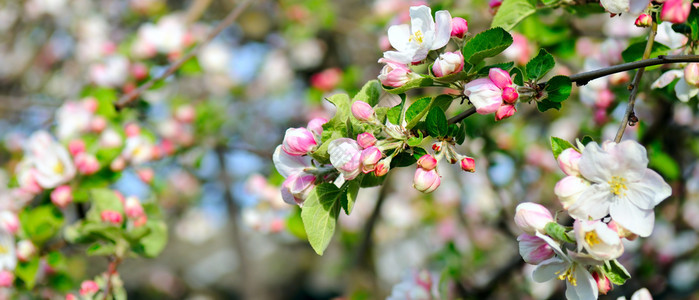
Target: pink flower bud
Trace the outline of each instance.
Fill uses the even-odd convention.
[[[503,1],[504,0],[489,0],[489,6],[491,14],[495,15],[497,12]]]
[[[460,166],[463,171],[470,172],[475,172],[475,161],[473,158],[469,157],[465,157],[460,160]]]
[[[143,214],[142,215],[134,219],[133,222],[134,227],[139,227],[144,226],[147,222],[147,215]]]
[[[308,124],[307,125],[307,129],[317,136],[321,136],[321,135],[323,131],[323,125],[328,122],[328,120],[324,118],[315,118],[311,120],[310,120]]]
[[[72,194],[71,187],[67,185],[63,185],[56,188],[51,192],[50,197],[53,204],[60,208],[64,208],[71,203],[73,198]]]
[[[123,222],[123,217],[121,213],[117,211],[111,210],[105,210],[101,212],[101,220],[106,223],[109,223],[115,225],[119,225]]]
[[[598,108],[605,109],[609,107],[613,102],[615,97],[614,93],[610,90],[606,88],[599,91],[597,99],[595,101],[595,106]]]
[[[691,7],[692,1],[678,0],[668,0],[664,2],[661,12],[661,20],[670,22],[675,23],[684,23],[687,19],[689,15]]]
[[[487,114],[496,112],[503,102],[502,97],[502,90],[494,84],[492,80],[488,78],[481,78],[469,82],[464,87],[464,93],[469,99],[476,109],[476,112],[480,114]]]
[[[652,22],[652,17],[649,15],[644,13],[644,14],[639,15],[634,24],[638,27],[647,27],[651,26]]]
[[[435,157],[429,154],[426,154],[419,158],[417,162],[418,166],[426,170],[434,170],[438,163]]]
[[[410,80],[415,76],[407,65],[396,62],[383,58],[377,62],[386,64],[382,69],[378,78],[382,85],[392,87],[400,87],[406,84]]]
[[[175,112],[174,117],[177,121],[184,123],[189,123],[193,122],[196,117],[196,112],[195,108],[191,105],[183,105],[179,107],[178,107]]]
[[[546,260],[554,256],[554,252],[552,248],[542,239],[536,236],[531,235],[527,234],[520,234],[517,239],[519,243],[519,251],[524,261],[530,264],[537,265]]]
[[[452,37],[461,38],[459,39],[463,38],[468,31],[468,23],[465,19],[458,17],[454,17],[451,21],[451,28],[452,26],[451,35]]]
[[[98,133],[102,132],[107,126],[107,121],[104,117],[100,116],[95,116],[90,122],[89,126],[91,131]]]
[[[115,194],[122,205],[125,205],[125,198],[121,192],[114,190],[114,194]]]
[[[122,171],[126,166],[126,162],[124,158],[120,156],[116,158],[110,163],[110,170],[117,172]]]
[[[413,183],[413,187],[417,190],[424,193],[429,193],[433,191],[438,188],[441,183],[441,179],[439,175],[436,170],[427,170],[418,167],[415,172]]]
[[[358,120],[362,121],[366,121],[371,120],[374,116],[374,111],[372,107],[367,103],[362,101],[356,101],[352,104],[351,109],[351,111],[354,117]]]
[[[518,98],[518,94],[516,89],[512,87],[505,87],[503,90],[502,95],[503,101],[510,104],[514,104]]]
[[[573,148],[569,148],[562,151],[559,155],[557,159],[559,166],[563,172],[567,175],[572,176],[579,176],[579,162],[582,156],[580,153]]]
[[[143,168],[136,171],[138,176],[143,182],[148,184],[152,183],[155,174],[152,168]]]
[[[13,284],[14,278],[14,274],[9,271],[3,270],[1,271],[0,272],[0,287],[7,288],[12,286]]]
[[[136,63],[131,66],[131,73],[134,78],[139,81],[145,79],[148,75],[148,67],[142,63]]]
[[[315,74],[311,76],[310,80],[311,86],[322,91],[330,91],[334,89],[338,85],[342,79],[342,70],[338,68],[331,68]]]
[[[357,142],[361,148],[367,148],[373,146],[374,146],[377,140],[372,133],[368,132],[360,133],[357,137]]]
[[[516,109],[514,105],[501,105],[496,112],[495,117],[495,121],[499,121],[503,119],[511,117],[516,111]]]
[[[30,260],[37,252],[37,248],[36,247],[31,241],[27,240],[22,240],[17,243],[16,252],[17,258],[19,261],[26,262]]]
[[[69,142],[68,149],[71,154],[71,155],[75,156],[85,151],[85,143],[84,141],[80,139],[76,139]]]
[[[597,284],[597,286],[599,293],[605,295],[611,290],[612,286],[610,280],[603,274],[598,273],[600,272],[592,272],[592,275]]]
[[[86,280],[81,283],[81,284],[79,292],[81,296],[87,296],[92,295],[98,292],[100,288],[96,282],[91,280]]]
[[[506,87],[508,87],[512,86],[513,82],[511,78],[509,73],[499,68],[491,68],[489,71],[489,78],[498,88],[503,89]]]
[[[66,294],[65,300],[77,300],[76,296],[72,294]]]
[[[699,63],[690,63],[685,67],[684,72],[684,78],[688,85],[696,87],[699,87]]]
[[[564,209],[568,209],[572,205],[573,205],[584,191],[589,187],[590,183],[582,178],[575,176],[567,176],[556,183],[554,188],[554,192],[561,202]]]
[[[304,173],[300,173],[298,174],[293,174],[287,177],[285,181],[282,184],[282,197],[284,201],[290,204],[302,204],[309,194],[312,189],[314,188],[315,184],[316,176]]]
[[[124,207],[125,213],[128,218],[134,218],[132,219],[138,218],[142,215],[144,214],[144,210],[139,199],[136,197],[132,196],[127,198],[126,198]]]
[[[628,72],[621,72],[609,75],[609,80],[610,84],[615,85],[621,85],[626,83],[630,81],[630,76]]]
[[[607,122],[608,121],[606,109],[602,109],[600,108],[595,110],[593,118],[596,124],[601,125]]]
[[[528,234],[533,235],[538,231],[544,233],[546,224],[553,222],[553,218],[549,210],[542,205],[530,202],[525,202],[517,205],[514,220],[518,227]]]
[[[434,63],[432,68],[433,74],[437,77],[441,77],[457,73],[463,71],[464,61],[463,55],[460,50],[453,52],[446,52],[440,55]]]
[[[377,164],[382,157],[382,153],[381,150],[374,146],[364,149],[361,153],[360,159],[362,167],[362,172],[366,174],[374,171]]]
[[[87,98],[85,98],[82,102],[83,107],[87,110],[94,113],[97,110],[98,106],[98,102],[95,98],[91,97]]]
[[[139,135],[140,133],[140,127],[138,124],[132,123],[130,123],[125,126],[125,133],[127,137],[134,137]]]
[[[90,175],[95,173],[99,170],[100,166],[98,161],[94,155],[86,152],[82,152],[75,157],[75,164],[78,171],[82,174],[86,175]]]
[[[282,145],[282,149],[288,154],[294,156],[300,156],[305,155],[314,148],[317,144],[314,136],[312,132],[305,128],[289,128],[286,132]]]
[[[608,227],[612,230],[615,231],[620,238],[625,238],[632,241],[636,239],[638,236],[620,225],[613,220],[612,220],[608,223]]]
[[[375,176],[380,177],[386,175],[390,169],[390,165],[392,158],[393,157],[388,157],[378,162],[374,171]]]
[[[11,234],[16,234],[19,228],[20,224],[18,217],[15,213],[14,213],[10,211],[6,210],[0,212],[0,224],[1,228],[10,233]]]

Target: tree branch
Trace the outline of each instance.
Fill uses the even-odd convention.
[[[198,54],[199,50],[201,49],[210,42],[227,27],[231,25],[239,16],[244,10],[250,2],[250,0],[242,0],[234,10],[230,12],[208,36],[192,50],[168,67],[162,74],[151,79],[136,89],[124,95],[114,104],[116,109],[119,110],[123,108],[132,102],[138,99],[140,95],[151,87],[157,82],[166,78],[171,75],[177,70],[186,62]]]
[[[620,142],[623,136],[625,130],[633,114],[635,103],[636,97],[639,89],[638,87],[645,70],[645,66],[638,69],[638,70],[630,87],[631,89],[627,106],[624,116],[621,121],[621,123],[615,138],[615,142],[618,143]],[[655,36],[657,31],[657,23],[653,20],[651,29],[645,49],[643,56],[644,59],[647,59],[650,55],[654,41]]]

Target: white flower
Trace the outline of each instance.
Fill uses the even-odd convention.
[[[623,253],[624,248],[617,232],[611,229],[604,223],[598,220],[594,221],[576,220],[574,224],[574,229],[579,253],[584,248],[587,252],[595,258],[601,260],[610,260],[618,258]]]
[[[683,70],[671,70],[662,74],[656,81],[652,83],[651,88],[662,88],[668,85],[676,79],[679,78],[674,88],[677,98],[683,102],[688,102],[690,98],[691,98],[699,94],[699,88],[689,85],[685,79]]]
[[[600,219],[609,214],[619,225],[640,236],[646,237],[651,234],[654,223],[654,207],[663,200],[671,195],[671,189],[661,176],[654,171],[647,168],[648,160],[645,148],[636,142],[628,140],[618,144],[610,141],[604,142],[601,148],[596,142],[588,143],[584,149],[579,163],[581,176],[592,183],[569,208],[570,215],[575,218],[585,220],[591,219],[595,220]]]
[[[44,188],[53,188],[72,179],[75,174],[75,167],[67,150],[59,143],[46,131],[37,131],[29,139],[27,146],[27,152],[24,159],[28,164],[34,168],[33,176],[37,183]]]
[[[0,230],[0,270],[6,270],[10,271],[14,270],[17,264],[17,258],[15,248],[15,239],[13,235],[8,232],[4,230]]]
[[[426,300],[439,299],[437,286],[439,282],[438,277],[426,270],[421,270],[423,271],[416,272],[405,277],[403,281],[393,286],[391,293],[385,300]]]
[[[132,164],[137,165],[144,163],[151,160],[153,152],[153,143],[148,139],[141,135],[130,137],[126,138],[126,144],[122,154],[123,157],[131,162]]]
[[[91,65],[90,70],[90,77],[93,82],[99,86],[118,87],[122,85],[127,79],[129,68],[129,61],[126,57],[119,55],[114,55],[105,59],[103,63],[99,63]]]
[[[594,265],[600,265],[601,263],[582,254],[573,253],[569,254],[564,253],[558,244],[549,237],[538,232],[536,236],[542,239],[553,249],[557,256],[549,259],[539,264],[533,272],[533,277],[534,281],[542,283],[555,278],[562,280],[566,280],[566,298],[569,300],[580,300],[597,299],[598,295],[598,289],[596,281],[587,269],[587,266]]]
[[[642,288],[633,293],[632,297],[631,295],[631,300],[653,300],[652,296],[649,291],[646,288]],[[618,298],[616,299],[618,300],[626,300],[626,297],[622,296]]]
[[[328,153],[330,157],[331,164],[340,171],[345,180],[351,180],[355,178],[359,175],[361,169],[360,166],[360,159],[362,150],[356,140],[348,138],[340,138],[330,142],[328,149]]]
[[[67,101],[56,111],[57,131],[57,135],[59,139],[64,141],[74,137],[78,134],[86,131],[89,127],[93,113],[85,107],[82,102]]]
[[[391,26],[388,30],[388,38],[391,46],[398,51],[388,51],[384,53],[384,57],[390,60],[406,64],[414,62],[418,62],[426,58],[429,51],[438,49],[443,47],[448,43],[451,33],[451,16],[449,12],[445,10],[436,12],[436,25],[431,13],[431,9],[423,5],[410,8],[411,25],[405,24]]]
[[[600,3],[608,12],[616,14],[620,14],[629,12],[634,15],[638,15],[647,7],[650,2],[649,0],[601,0]]]

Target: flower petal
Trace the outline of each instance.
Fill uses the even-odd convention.
[[[419,30],[424,34],[428,33],[433,34],[435,28],[435,24],[434,20],[432,16],[430,7],[423,5],[418,6],[414,6],[410,8],[411,25],[411,29],[413,34]]]
[[[620,225],[633,233],[637,234],[642,237],[647,237],[652,233],[654,225],[655,217],[653,209],[647,210],[639,208],[629,201],[614,201],[609,208],[609,212],[613,220]]]
[[[568,262],[564,261],[557,257],[554,257],[545,261],[544,261],[536,267],[532,274],[532,279],[536,282],[542,283],[550,280],[556,277],[560,273],[564,271],[568,268],[569,264]]]
[[[647,168],[648,162],[649,162],[646,149],[636,141],[628,140],[615,145],[612,144],[607,150],[611,155],[615,157],[618,164],[617,174],[623,173],[622,177],[629,181],[635,181],[640,180]]]
[[[577,201],[571,204],[569,208],[569,214],[576,219],[588,220],[589,219],[596,220],[605,217],[609,212],[610,204],[614,203],[615,198],[611,192],[608,185],[604,184],[595,184],[586,189],[579,197]]]
[[[631,15],[637,15],[647,8],[650,2],[650,0],[630,0],[629,7],[629,11]]]
[[[587,180],[598,183],[607,182],[612,176],[609,170],[617,170],[619,162],[616,157],[605,151],[595,142],[589,142],[583,150],[581,158],[579,162],[579,167],[581,175]]]
[[[404,64],[410,64],[412,61],[414,55],[413,51],[388,51],[384,52],[384,58],[385,58],[392,61]]]
[[[435,50],[443,47],[449,42],[451,35],[451,20],[452,18],[449,12],[445,10],[441,10],[436,12],[436,29],[432,43],[430,49]]]
[[[280,144],[275,150],[273,157],[273,161],[276,169],[282,176],[286,178],[294,174],[301,172],[305,168],[311,165],[310,162],[311,158],[307,156],[292,156],[283,151]]]
[[[655,81],[651,84],[651,88],[655,89],[660,88],[662,88],[668,85],[673,81],[678,78],[683,78],[684,74],[682,70],[671,70],[664,73]]]
[[[678,99],[683,102],[688,102],[690,98],[696,96],[698,92],[699,94],[699,89],[689,86],[685,79],[682,76],[675,86],[675,93]]]
[[[568,281],[566,285],[567,286],[566,295],[567,299],[578,299],[582,300],[591,299],[598,299],[598,290],[596,282],[592,276],[585,267],[577,265],[579,266],[575,270],[573,275],[576,282],[575,286]]]
[[[496,112],[502,103],[502,92],[489,78],[481,78],[469,82],[465,87],[464,94],[469,97],[469,101],[473,104],[479,114],[487,114]]]
[[[652,209],[666,198],[670,196],[672,192],[671,188],[658,173],[650,169],[647,169],[640,181],[633,183],[629,185],[629,199],[640,208],[645,209]]]
[[[393,48],[401,52],[405,51],[408,47],[410,36],[411,35],[410,28],[409,24],[403,24],[399,25],[394,25],[389,27],[388,32],[388,38],[390,43]]]

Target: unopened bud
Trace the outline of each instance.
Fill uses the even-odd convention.
[[[374,146],[377,140],[373,134],[369,132],[365,132],[360,134],[357,136],[357,142],[361,148],[367,148],[373,146]]]
[[[130,218],[138,218],[144,214],[144,210],[139,199],[136,197],[133,196],[126,198],[124,208],[127,217]]]
[[[148,184],[152,183],[155,174],[152,168],[143,168],[136,171],[138,176],[143,182]]]
[[[68,147],[69,152],[74,156],[85,151],[85,143],[84,141],[80,139],[76,139],[69,142]]]
[[[491,14],[495,15],[497,12],[503,1],[504,0],[490,0],[488,4],[489,4],[489,6]]]
[[[140,133],[140,126],[134,123],[130,123],[125,126],[125,133],[127,137],[134,137],[139,135]]]
[[[290,128],[286,131],[282,145],[282,149],[288,154],[294,156],[300,156],[305,155],[314,148],[317,144],[314,136],[312,132],[305,128]]]
[[[418,166],[426,170],[434,170],[438,163],[435,157],[429,154],[426,154],[419,158],[417,162]]]
[[[374,171],[377,164],[382,157],[382,153],[381,150],[374,146],[364,149],[361,153],[360,160],[362,167],[362,172],[366,174]]]
[[[452,26],[451,35],[452,37],[461,38],[459,39],[463,38],[468,31],[468,23],[465,19],[458,17],[454,17],[451,21],[451,28]]]
[[[126,166],[126,162],[124,158],[120,156],[116,158],[110,163],[110,170],[117,172],[122,171]]]
[[[101,220],[106,223],[109,223],[115,225],[119,225],[123,222],[123,217],[121,213],[117,211],[111,210],[105,210],[101,212]]]
[[[393,157],[388,157],[378,162],[374,171],[374,174],[378,177],[380,177],[386,175],[390,169],[390,165],[392,158]]]
[[[495,120],[498,121],[510,117],[516,113],[516,109],[514,105],[501,105],[497,110],[495,114]]]
[[[644,14],[639,15],[634,24],[638,27],[648,27],[652,25],[652,17],[649,15],[644,13]]]
[[[66,294],[65,300],[77,300],[76,296],[72,294]]]
[[[517,237],[519,244],[519,251],[524,261],[530,264],[537,265],[546,260],[554,256],[554,252],[552,248],[542,239],[536,236],[531,235],[527,234],[522,234]]]
[[[582,156],[583,155],[573,148],[567,148],[560,153],[557,159],[559,166],[563,172],[567,175],[572,176],[577,176],[580,174],[579,167],[579,162]]]
[[[361,101],[356,101],[352,104],[351,109],[351,111],[354,117],[358,120],[363,121],[367,121],[372,119],[374,115],[374,111],[372,107],[368,103]]]
[[[75,159],[75,164],[77,169],[81,174],[88,175],[94,174],[98,171],[100,167],[99,162],[94,155],[89,153],[84,152],[77,155]]]
[[[26,262],[30,260],[37,252],[37,249],[35,245],[29,240],[22,240],[17,243],[16,253],[18,261]]]
[[[64,208],[71,203],[73,198],[72,194],[71,187],[67,185],[63,185],[56,188],[51,192],[50,197],[53,204],[60,208]]]
[[[103,131],[107,126],[107,121],[104,117],[100,116],[95,116],[90,122],[90,130],[94,132],[99,133]]]
[[[489,78],[498,88],[503,89],[507,87],[511,87],[513,84],[510,74],[506,71],[502,69],[498,68],[492,68],[489,70],[489,74],[488,76]]]
[[[324,118],[315,118],[311,120],[310,120],[308,124],[307,125],[307,129],[317,136],[321,135],[323,131],[323,125],[328,122],[328,120]]]
[[[175,114],[174,116],[177,121],[184,123],[189,123],[193,122],[196,116],[196,112],[195,108],[191,105],[182,105],[176,109]]]
[[[131,73],[134,78],[139,81],[145,79],[148,75],[148,67],[145,65],[141,63],[136,63],[131,66]]]
[[[517,205],[514,220],[518,227],[528,234],[533,235],[538,231],[543,233],[545,231],[545,227],[549,222],[553,222],[553,217],[548,209],[543,206],[542,205],[530,202],[525,202]]]
[[[322,91],[331,91],[341,82],[342,78],[342,70],[338,68],[331,68],[315,74],[311,76],[310,80],[311,86]]]
[[[439,175],[436,170],[426,170],[422,168],[418,167],[415,172],[414,177],[413,183],[413,187],[417,190],[424,193],[429,193],[433,191],[438,188],[441,183],[441,179]]]
[[[608,223],[608,227],[614,231],[618,233],[616,234],[621,238],[625,238],[632,241],[636,239],[638,236],[627,229],[623,227],[613,220],[612,220]]]
[[[11,234],[15,234],[18,230],[20,225],[19,219],[17,215],[10,211],[6,210],[0,212],[0,226],[6,231]]]
[[[134,227],[139,227],[144,226],[147,222],[147,215],[143,214],[142,215],[134,219],[133,222]]]
[[[90,97],[83,99],[82,104],[85,109],[93,113],[97,111],[98,106],[98,102],[95,98],[91,97]]]
[[[463,70],[464,63],[464,59],[463,55],[460,50],[453,52],[446,52],[440,55],[435,61],[432,68],[433,75],[437,77],[441,77],[457,73]]]
[[[519,96],[517,90],[513,87],[508,86],[503,89],[502,95],[503,101],[509,104],[514,104],[518,98]]]
[[[684,23],[687,19],[690,13],[692,1],[680,0],[666,0],[663,5],[660,16],[662,21],[668,21],[674,23]]]
[[[94,294],[98,292],[99,288],[98,284],[94,281],[90,280],[82,281],[79,292],[81,296],[89,296]]]
[[[608,292],[612,287],[610,280],[603,274],[601,274],[598,272],[592,272],[592,275],[597,284],[597,288],[598,288],[600,294],[606,295]]]
[[[460,166],[463,171],[470,172],[475,172],[475,161],[473,158],[469,157],[465,157],[460,160]]]
[[[699,87],[699,63],[690,63],[685,67],[684,72],[684,78],[688,85],[695,87]]]
[[[0,287],[7,288],[12,286],[13,284],[14,278],[14,274],[9,271],[3,270],[1,271],[0,272]]]

